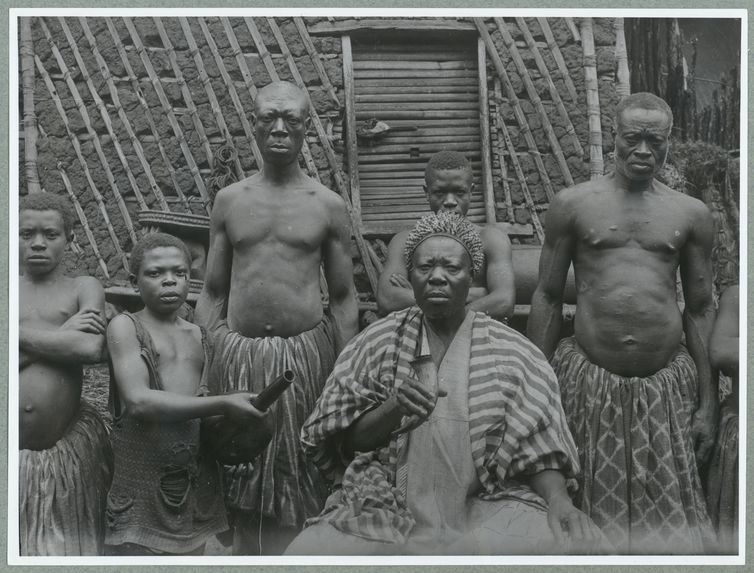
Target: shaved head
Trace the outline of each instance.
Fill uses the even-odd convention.
[[[268,84],[258,91],[255,103],[255,112],[259,114],[260,105],[260,101],[265,100],[282,98],[295,100],[299,100],[305,116],[309,115],[309,101],[307,95],[296,85],[290,82],[284,81],[279,81]]]
[[[616,125],[620,122],[622,112],[629,109],[655,110],[663,112],[668,117],[668,132],[672,128],[673,122],[673,115],[670,106],[661,98],[649,92],[640,92],[629,95],[622,100],[617,105],[615,113]]]

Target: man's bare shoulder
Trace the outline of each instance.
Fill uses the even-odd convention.
[[[69,279],[73,285],[75,285],[77,291],[85,291],[95,293],[104,293],[104,289],[100,281],[94,277],[86,275],[79,276],[70,278]]]
[[[705,203],[701,200],[674,189],[655,179],[655,189],[659,195],[661,195],[664,201],[672,201],[677,208],[686,211],[691,216],[696,217],[709,215],[709,210]]]
[[[596,195],[604,193],[611,185],[609,178],[607,176],[592,180],[584,181],[556,192],[553,202],[557,202],[562,206],[567,206],[594,199]]]
[[[321,183],[307,176],[308,191],[312,192],[316,198],[322,201],[328,208],[345,208],[345,202],[339,194]]]
[[[411,231],[412,230],[404,230],[396,233],[390,241],[389,245],[404,246]]]
[[[247,193],[260,183],[261,179],[261,174],[258,172],[250,176],[220,189],[215,196],[215,206],[225,205],[231,202],[240,195]]]
[[[485,247],[490,243],[497,246],[501,241],[507,244],[511,243],[508,236],[503,230],[493,224],[490,224],[477,227],[481,239]]]

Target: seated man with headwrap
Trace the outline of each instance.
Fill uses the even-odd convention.
[[[467,292],[484,259],[480,236],[465,219],[447,212],[423,218],[408,237],[405,250],[406,266],[418,306],[394,312],[357,335],[343,350],[317,404],[301,432],[304,448],[335,486],[321,514],[307,522],[308,527],[289,546],[287,554],[491,554],[584,551],[602,539],[598,529],[570,503],[565,480],[577,471],[577,456],[560,403],[556,379],[544,356],[521,335],[491,318],[465,307]]]

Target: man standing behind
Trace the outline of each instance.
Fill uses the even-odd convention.
[[[307,518],[319,513],[327,491],[316,469],[304,458],[298,439],[300,428],[312,409],[340,349],[357,331],[357,309],[350,254],[350,226],[343,199],[304,174],[297,161],[309,120],[308,96],[293,84],[278,81],[260,90],[255,103],[256,140],[265,162],[257,174],[220,190],[211,215],[210,244],[205,282],[196,310],[196,321],[215,333],[216,361],[214,375],[219,377],[218,387],[226,391],[241,390],[257,393],[285,369],[294,369],[298,380],[272,407],[276,430],[268,447],[254,463],[226,469],[226,497],[233,510],[234,553],[280,553]],[[329,314],[323,313],[319,285],[320,262],[324,264],[330,303]]]
[[[483,312],[498,320],[506,322],[512,317],[515,303],[515,293],[510,241],[505,233],[489,225],[478,229],[484,246],[485,266],[475,279],[470,289],[466,305],[468,309]],[[474,186],[471,164],[461,153],[445,150],[437,153],[431,157],[426,167],[424,188],[432,212],[453,212],[465,217],[468,210]],[[389,244],[386,262],[378,283],[377,302],[381,315],[416,305],[403,257],[406,240],[410,230],[406,230],[395,235]]]
[[[617,125],[614,174],[558,192],[548,210],[545,242],[540,261],[539,282],[533,298],[527,334],[549,357],[553,355],[562,323],[562,297],[567,271],[573,261],[577,288],[576,336],[560,342],[552,360],[560,384],[563,406],[579,452],[583,474],[577,502],[622,553],[700,553],[708,549],[712,534],[696,464],[707,458],[715,436],[717,399],[710,375],[708,345],[714,314],[711,285],[712,216],[702,202],[673,190],[653,178],[665,162],[673,115],[667,103],[650,93],[636,93],[624,99],[616,109]],[[676,299],[676,271],[680,268],[686,309],[681,314]]]

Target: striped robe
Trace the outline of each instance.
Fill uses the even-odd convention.
[[[374,323],[349,342],[340,355],[318,403],[302,430],[302,445],[328,479],[343,481],[337,504],[326,507],[320,515],[306,523],[328,522],[339,531],[371,540],[392,543],[405,543],[415,522],[406,503],[398,461],[407,446],[406,433],[392,438],[388,445],[375,451],[358,453],[351,461],[341,454],[341,434],[362,415],[385,401],[403,379],[415,375],[410,365],[420,341],[421,310],[414,307],[392,314]],[[468,387],[469,420],[472,457],[482,488],[478,495],[481,499],[496,500],[513,497],[545,508],[544,501],[529,488],[516,480],[546,469],[557,469],[570,478],[578,471],[576,450],[566,424],[553,371],[540,351],[518,333],[481,313],[476,313],[473,322]]]

